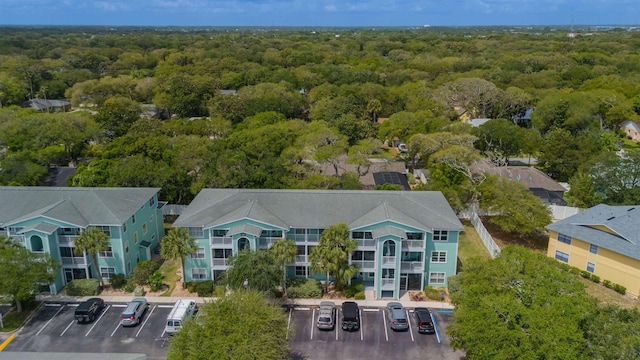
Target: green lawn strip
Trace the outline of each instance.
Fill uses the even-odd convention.
[[[164,261],[159,270],[163,276],[163,283],[168,285],[169,287],[165,293],[160,296],[171,296],[172,293],[175,287],[176,282],[179,280],[179,276],[176,273],[180,265],[179,260],[175,259],[169,259]]]
[[[466,230],[460,234],[458,249],[458,257],[459,261],[463,266],[470,258],[477,257],[490,258],[490,254],[482,242],[480,237],[470,222],[466,220],[461,220]]]
[[[8,313],[3,316],[3,322],[4,328],[0,329],[0,332],[11,332],[16,330],[21,327],[27,318],[32,312],[26,310],[21,313],[15,312],[17,311],[12,311]]]

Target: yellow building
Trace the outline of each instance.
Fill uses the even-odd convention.
[[[636,296],[640,296],[640,206],[618,206],[598,205],[583,212],[547,226],[550,234],[547,255],[567,264],[592,273],[599,276],[601,280],[607,280],[626,287],[628,293]]]

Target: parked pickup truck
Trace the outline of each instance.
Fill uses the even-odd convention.
[[[78,305],[75,310],[75,319],[77,323],[81,323],[92,322],[95,318],[105,306],[103,300],[99,298],[91,298],[83,302]]]
[[[360,326],[360,316],[359,309],[357,303],[351,301],[347,301],[342,303],[342,313],[341,326],[343,330],[348,331],[357,331]]]

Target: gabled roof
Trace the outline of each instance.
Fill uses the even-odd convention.
[[[628,121],[625,121],[620,124],[620,128],[624,129],[625,128],[633,129],[634,130],[638,132],[640,132],[640,125],[637,123],[633,121]]]
[[[612,206],[601,204],[547,226],[546,228],[610,250],[632,258],[640,260],[640,206]]]
[[[325,228],[331,225],[343,222],[353,229],[389,220],[428,231],[435,229],[460,231],[465,230],[441,192],[363,191],[285,190],[231,189],[203,189],[174,223],[174,227],[196,227],[211,228],[242,219],[251,219],[288,229],[292,227],[299,228]]]
[[[44,233],[49,235],[56,231],[59,227],[53,224],[43,222],[39,222],[30,226],[25,227],[21,230],[16,233],[21,234],[23,234],[27,232],[32,230],[36,230]]]
[[[485,172],[491,174],[496,174],[503,178],[519,181],[525,185],[530,189],[544,189],[550,191],[565,192],[566,190],[563,186],[541,171],[533,167],[525,166],[497,166],[486,160],[480,160],[472,165],[474,172]]]
[[[376,238],[382,237],[388,235],[393,235],[399,238],[406,238],[406,233],[395,227],[391,226],[384,226],[384,227],[373,230],[373,237]]]
[[[6,226],[30,219],[41,217],[47,218],[82,227],[90,225],[111,225],[120,226],[161,189],[157,188],[78,188],[66,187],[62,188],[46,187],[0,187],[0,225]]]
[[[61,108],[70,107],[71,103],[66,100],[44,99],[39,99],[35,98],[37,99],[32,99],[25,102],[21,104],[21,107],[26,108],[31,108],[40,111],[53,108]]]

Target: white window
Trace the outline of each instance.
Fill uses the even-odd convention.
[[[153,196],[149,201],[149,206],[151,207],[153,206],[155,202],[155,198]]]
[[[110,231],[110,227],[108,226],[96,226],[94,227],[100,230],[106,234],[106,235],[110,237],[111,236]]]
[[[598,254],[598,246],[593,244],[590,244],[590,252],[594,254]]]
[[[112,276],[116,274],[115,269],[114,267],[100,267],[100,271],[101,275],[104,280],[109,280]]]
[[[194,253],[190,254],[190,258],[195,259],[204,259],[205,257],[205,248],[201,247],[198,247]]]
[[[127,226],[125,222],[122,226],[123,230],[123,232],[126,232],[127,230]]]
[[[99,258],[100,257],[107,258],[113,258],[113,249],[110,245],[106,251],[102,251],[98,253]]]
[[[296,276],[306,277],[307,275],[307,267],[305,266],[296,266],[295,269]]]
[[[586,271],[591,272],[589,273],[594,273],[595,271],[595,264],[590,262],[587,262]]]
[[[433,241],[447,241],[448,239],[448,232],[444,230],[434,230],[433,233]]]
[[[441,285],[445,284],[446,277],[446,273],[442,272],[431,272],[429,275],[429,284],[432,285]]]
[[[207,274],[206,268],[193,268],[192,271],[192,279],[195,280],[206,280],[207,276],[206,274]]]
[[[573,239],[569,236],[564,234],[559,233],[558,236],[558,241],[566,244],[571,245],[571,240]]]
[[[124,245],[125,247],[125,253],[127,253],[128,255],[129,249],[129,243],[127,240]]]
[[[147,232],[147,224],[145,223],[143,223],[142,228],[143,234],[146,234]]]
[[[132,224],[135,224],[136,220],[135,218],[135,214],[133,214],[132,217]]]
[[[431,254],[431,262],[434,263],[446,263],[447,261],[447,252],[445,251],[432,251]]]
[[[190,227],[188,228],[189,232],[189,236],[193,238],[202,238],[203,236],[203,229],[200,227]]]
[[[134,244],[137,244],[138,242],[138,237],[137,232],[134,232],[133,236]]]

